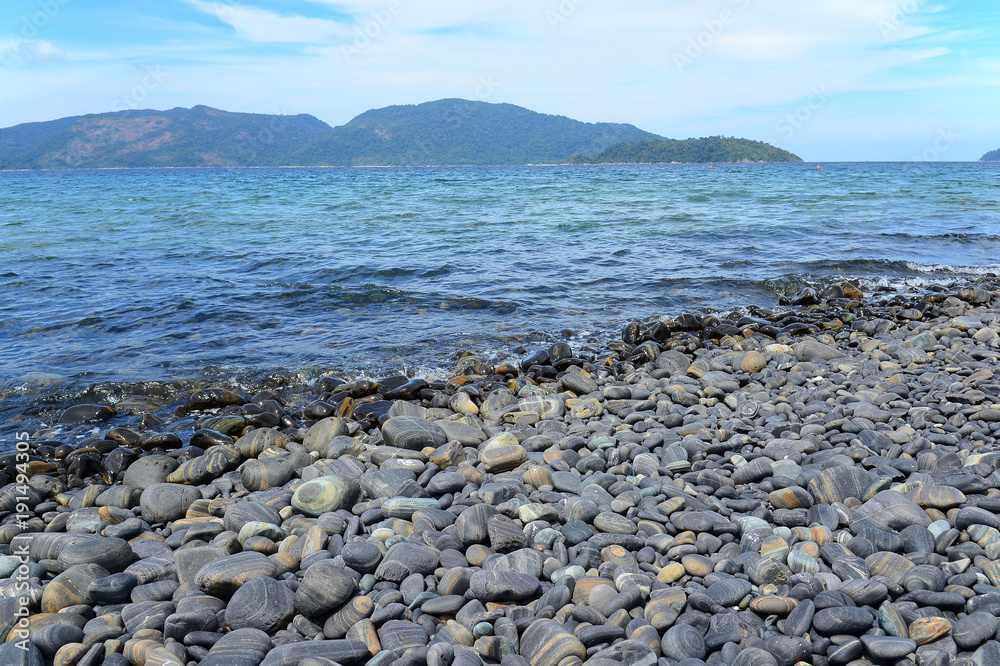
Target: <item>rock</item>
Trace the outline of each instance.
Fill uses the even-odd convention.
[[[916,524],[926,527],[931,524],[931,519],[914,501],[893,490],[883,490],[853,512],[850,525],[851,532],[856,534],[866,527],[872,527],[883,530],[898,531],[912,524]]]
[[[565,630],[563,626],[551,620],[545,619],[539,619],[530,624],[521,636],[520,645],[520,654],[533,666],[558,666],[571,663],[570,659],[575,658],[582,661],[587,659],[587,650],[581,641]]]
[[[813,625],[817,632],[827,635],[843,634],[854,635],[860,635],[872,627],[873,619],[871,612],[864,608],[843,606],[845,607],[827,608],[817,611],[813,620]]]
[[[171,522],[183,517],[190,506],[194,501],[201,498],[201,492],[197,487],[171,483],[155,483],[146,487],[140,498],[140,505],[143,519],[150,524]]]
[[[886,636],[866,636],[861,636],[861,641],[867,654],[877,661],[895,661],[903,658],[909,654],[916,651],[916,643],[911,639]]]
[[[998,619],[993,614],[981,611],[970,614],[960,619],[952,627],[952,638],[961,650],[974,650],[987,641],[992,639],[996,636],[998,628]]]
[[[482,601],[489,601],[512,600],[519,601],[529,599],[535,596],[539,590],[539,582],[537,578],[528,575],[513,572],[477,571],[472,577],[470,583],[470,590],[475,597]]]
[[[294,606],[296,611],[308,617],[318,616],[332,611],[340,607],[356,594],[358,589],[353,577],[342,568],[331,561],[316,563],[308,568],[294,595]],[[370,545],[368,544],[349,544],[353,545]]]
[[[132,563],[133,557],[132,549],[128,543],[122,539],[113,537],[108,538],[95,536],[92,538],[79,541],[69,545],[60,552],[56,563],[64,570],[78,564],[96,564],[113,573],[119,573]]]
[[[387,445],[398,448],[418,451],[427,447],[434,448],[444,445],[448,438],[443,429],[437,424],[426,419],[412,416],[398,416],[387,420],[381,429],[383,438]]]
[[[0,664],[4,664],[4,666],[45,666],[45,659],[38,647],[32,643],[26,641],[22,643],[12,641],[0,645]]]
[[[432,549],[417,543],[404,542],[393,545],[384,557],[374,573],[376,579],[399,583],[412,573],[430,574],[437,568],[440,562],[438,553]]]
[[[174,459],[165,455],[151,455],[140,458],[128,467],[123,478],[123,484],[143,490],[154,484],[164,483],[171,472],[175,470],[180,464]]]
[[[843,502],[850,498],[862,499],[873,480],[872,475],[863,469],[856,467],[843,466],[823,470],[809,481],[808,488],[816,503],[831,504],[838,502]]]
[[[283,627],[290,621],[296,609],[297,596],[283,583],[272,578],[260,577],[247,581],[235,592],[226,608],[225,615],[226,624],[233,629],[251,628],[260,630],[270,634]]]
[[[41,601],[41,609],[43,613],[57,613],[61,609],[86,603],[90,600],[87,591],[92,582],[110,575],[108,571],[95,564],[78,564],[59,574],[44,586]]]
[[[243,552],[206,563],[194,576],[194,585],[206,594],[223,595],[232,594],[243,585],[249,581],[258,578],[273,578],[277,573],[275,564],[263,554],[254,552]]]
[[[302,484],[295,492],[291,500],[292,507],[310,516],[317,516],[351,506],[358,502],[361,496],[361,488],[358,481],[347,477],[331,475],[317,478]]]
[[[101,405],[81,404],[69,408],[63,411],[58,420],[58,424],[74,426],[83,423],[97,423],[109,420],[117,414],[114,409],[110,407]]]
[[[820,342],[811,338],[807,338],[793,346],[793,353],[799,361],[810,361],[817,359],[827,361],[845,357],[844,353],[835,347]]]
[[[250,628],[243,628],[225,634],[216,641],[209,651],[207,656],[199,662],[199,666],[231,666],[247,664],[253,666],[259,665],[265,658],[273,646],[271,639],[265,632]]]
[[[680,624],[672,627],[663,635],[661,646],[663,656],[679,661],[689,658],[702,659],[706,656],[707,651],[704,639],[700,632],[690,625]]]
[[[298,666],[303,659],[310,658],[321,659],[345,666],[353,666],[365,663],[371,656],[365,643],[357,640],[319,640],[288,643],[276,647],[267,654],[260,666]]]

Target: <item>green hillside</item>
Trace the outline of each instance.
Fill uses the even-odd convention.
[[[999,149],[988,152],[979,160],[985,162],[991,162],[1000,161],[1000,149]]]
[[[0,169],[19,169],[265,166],[286,165],[291,153],[330,131],[330,126],[309,115],[284,116],[225,112],[204,106],[197,106],[191,109],[178,108],[167,111],[129,111],[81,116],[40,123],[31,123],[0,130]]]
[[[791,153],[762,142],[729,137],[714,136],[705,138],[678,140],[666,139],[618,144],[592,156],[584,154],[574,156],[568,162],[574,164],[642,163],[749,162],[802,162],[801,158]]]
[[[447,99],[417,105],[393,106],[365,112],[299,152],[296,162],[303,165],[377,166],[404,165],[504,165],[561,163],[573,155],[584,152],[599,152],[612,145],[626,141],[651,140],[659,137],[630,125],[606,123],[588,124],[565,117],[542,114],[517,106],[455,99]]]
[[[79,116],[0,129],[0,169],[304,166],[510,165],[580,163],[728,161],[798,161],[796,156],[760,142],[718,137],[677,141],[663,138],[627,124],[581,122],[565,117],[538,113],[515,105],[448,99],[416,105],[392,106],[363,113],[344,125],[332,127],[310,115],[294,116],[234,113],[201,106],[188,109],[129,111]]]

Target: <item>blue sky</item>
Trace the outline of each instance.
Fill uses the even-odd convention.
[[[1000,144],[997,114],[1000,97],[1000,4],[993,0],[936,3],[929,0],[825,0],[819,3],[783,0],[633,0],[614,4],[605,0],[423,0],[6,0],[0,3],[0,126],[127,108],[169,108],[202,104],[233,111],[312,114],[332,125],[341,125],[366,109],[452,97],[510,103],[591,122],[626,122],[672,138],[723,134],[769,141],[813,161],[862,160],[974,160]]]

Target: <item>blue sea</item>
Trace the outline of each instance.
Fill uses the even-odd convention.
[[[484,168],[121,170],[0,173],[0,448],[8,448],[14,432],[51,422],[63,407],[78,402],[118,402],[138,396],[165,403],[184,392],[214,384],[243,387],[307,382],[325,372],[374,377],[401,372],[443,376],[461,349],[498,361],[560,338],[579,346],[616,336],[626,321],[688,312],[725,311],[751,304],[770,306],[803,287],[849,279],[868,291],[880,285],[898,288],[1000,271],[1000,171],[996,165],[975,163],[789,164],[509,167]]]

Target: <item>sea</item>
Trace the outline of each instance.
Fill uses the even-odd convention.
[[[389,168],[88,170],[0,173],[0,450],[10,449],[17,434],[53,424],[64,407],[83,402],[169,404],[198,387],[225,386],[250,392],[262,386],[302,386],[329,372],[349,379],[399,374],[446,378],[457,354],[470,351],[496,363],[564,339],[577,348],[613,340],[629,320],[777,305],[779,297],[847,279],[864,289],[902,289],[1000,272],[1000,166],[984,163],[797,163],[791,164],[645,165]]]

